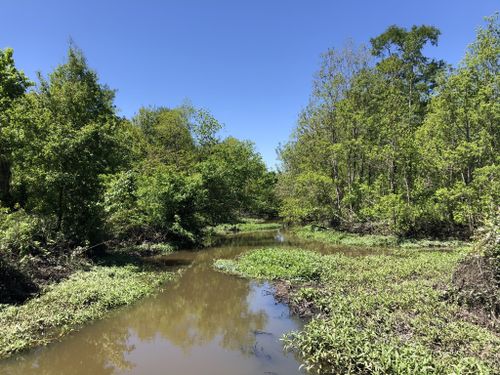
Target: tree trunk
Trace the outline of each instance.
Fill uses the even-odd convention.
[[[58,203],[57,222],[57,231],[59,231],[62,229],[63,215],[64,210],[63,209],[64,187],[61,187],[59,190]]]

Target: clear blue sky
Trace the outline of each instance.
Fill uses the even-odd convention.
[[[46,74],[64,60],[70,36],[87,56],[90,65],[99,73],[102,82],[117,90],[116,103],[121,115],[131,117],[142,105],[162,105],[171,107],[181,104],[187,97],[195,106],[207,108],[226,126],[224,134],[254,141],[269,166],[276,165],[275,146],[286,141],[296,122],[297,114],[307,103],[311,88],[312,77],[318,66],[320,53],[330,47],[341,46],[349,36],[356,42],[366,42],[392,24],[409,27],[414,24],[428,24],[436,26],[442,30],[439,46],[431,51],[433,55],[455,64],[462,58],[466,47],[474,38],[475,28],[483,22],[483,17],[492,14],[500,8],[499,0],[376,0],[335,0],[182,0],[171,1],[95,0],[75,1],[65,0],[0,0],[0,48],[13,46],[17,65],[34,80],[36,70]]]

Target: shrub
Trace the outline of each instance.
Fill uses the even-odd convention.
[[[40,250],[41,246],[41,241],[45,232],[42,220],[33,215],[28,215],[25,211],[21,209],[17,211],[11,212],[3,208],[0,212],[0,252],[7,252],[22,255]]]

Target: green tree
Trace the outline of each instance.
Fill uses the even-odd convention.
[[[389,181],[392,195],[404,191],[407,204],[411,205],[415,177],[418,172],[417,147],[414,141],[414,132],[422,124],[426,111],[428,101],[434,87],[437,73],[442,69],[444,62],[427,58],[422,52],[426,44],[437,45],[440,32],[437,28],[430,26],[414,26],[409,30],[391,25],[383,34],[371,39],[372,54],[381,59],[377,64],[377,69],[385,78],[385,93],[380,108],[384,115],[389,121],[386,127],[390,165]]]
[[[427,173],[425,180],[429,192],[440,207],[440,211],[444,213],[441,219],[451,225],[456,224],[466,225],[470,233],[482,220],[483,215],[497,208],[487,206],[498,206],[499,202],[484,204],[486,198],[491,190],[482,188],[478,192],[479,186],[473,182],[476,177],[488,175],[492,176],[491,185],[495,179],[491,173],[498,166],[500,141],[500,28],[497,15],[489,18],[486,27],[478,30],[476,41],[470,46],[466,56],[459,68],[440,80],[436,95],[432,99],[430,111],[423,126],[418,133],[422,159]]]
[[[11,168],[12,162],[11,154],[14,147],[11,131],[10,112],[15,101],[19,98],[23,96],[27,89],[32,84],[24,74],[15,67],[13,56],[13,50],[9,48],[2,50],[0,48],[0,203],[9,206],[12,204],[10,187],[11,179]]]
[[[203,177],[203,187],[207,193],[207,201],[205,209],[211,225],[235,221],[239,215],[251,211],[256,199],[254,185],[255,181],[264,176],[267,171],[260,155],[255,152],[253,144],[230,137],[211,147],[210,153],[201,161],[197,164],[196,169]]]
[[[100,202],[103,189],[100,176],[111,172],[119,162],[115,152],[118,146],[116,135],[118,128],[124,124],[116,117],[113,103],[114,91],[99,83],[97,74],[89,68],[83,54],[73,46],[69,47],[67,63],[57,67],[46,81],[42,76],[39,89],[24,102],[17,115],[17,126],[23,137],[24,144],[21,151],[24,155],[16,167],[16,177],[27,191],[27,200],[26,207],[32,212],[38,213],[54,219],[55,230],[63,233],[67,239],[79,242],[89,241],[93,243],[100,231],[102,212]]]
[[[157,108],[141,108],[136,116],[132,119],[132,123],[139,127],[148,143],[146,147],[149,159],[155,159],[164,163],[184,167],[192,163],[194,159],[195,149],[194,140],[192,135],[189,114],[181,108],[171,109],[163,107]]]

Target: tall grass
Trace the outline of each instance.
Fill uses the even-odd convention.
[[[466,245],[463,241],[452,240],[446,241],[423,239],[404,239],[402,240],[395,236],[391,235],[365,234],[360,234],[338,231],[331,229],[320,229],[309,225],[301,227],[293,228],[290,231],[300,238],[304,239],[317,241],[336,245],[355,246],[380,247],[399,247],[409,249],[432,248],[454,248]]]

